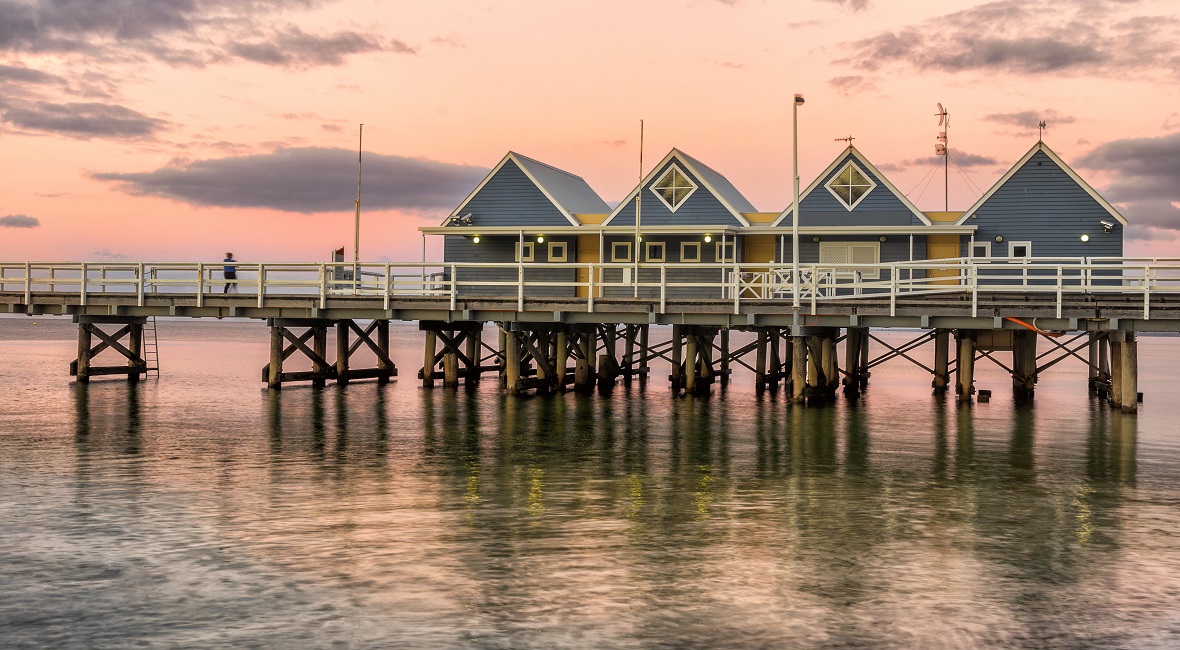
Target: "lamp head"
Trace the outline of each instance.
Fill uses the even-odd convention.
[[[803,95],[797,93],[793,95],[795,104],[800,106],[804,104],[805,101]]]

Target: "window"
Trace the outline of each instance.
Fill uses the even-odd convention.
[[[716,258],[718,262],[727,263],[732,263],[735,259],[734,251],[736,242],[730,241],[716,243]]]
[[[631,258],[632,242],[613,242],[611,246],[611,262],[630,262]]]
[[[662,263],[666,261],[666,246],[664,242],[646,242],[646,260],[649,262],[657,262]]]
[[[651,188],[651,189],[673,213],[696,191],[697,187],[675,163]]]
[[[701,262],[701,244],[698,242],[681,242],[680,259],[681,262]]]
[[[534,262],[534,246],[533,242],[524,242],[522,243],[518,243],[516,249],[516,262]]]
[[[550,242],[548,250],[548,262],[567,262],[567,242]]]
[[[850,211],[862,201],[876,185],[860,168],[850,161],[825,187]]]
[[[878,243],[872,242],[821,242],[820,247],[820,265],[861,264],[880,264],[880,248]],[[837,267],[836,271],[859,271],[863,279],[879,279],[879,269],[849,268],[841,269]]]
[[[991,258],[991,242],[974,242],[971,247],[971,258]]]
[[[1009,257],[1018,258],[1026,258],[1031,256],[1031,242],[1027,241],[1009,241]]]

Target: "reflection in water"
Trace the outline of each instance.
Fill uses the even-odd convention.
[[[0,529],[0,570],[27,607],[50,615],[21,619],[56,645],[222,645],[455,647],[697,647],[1065,645],[1150,646],[1173,632],[1180,571],[1173,536],[1180,533],[1175,455],[1158,436],[1145,444],[1140,424],[1151,412],[1129,417],[1081,397],[1065,409],[1042,394],[1024,405],[1001,399],[973,407],[925,395],[898,405],[882,382],[862,399],[818,407],[795,407],[780,395],[733,390],[704,399],[675,398],[660,388],[530,397],[502,396],[491,382],[473,389],[424,390],[411,383],[260,391],[237,400],[202,386],[170,398],[163,383],[73,385],[74,415],[65,412],[58,433],[21,442],[0,435],[0,461],[9,501],[31,512]],[[93,625],[56,623],[75,610],[60,599],[93,604],[125,627],[100,639]],[[68,477],[54,492],[53,476]]]

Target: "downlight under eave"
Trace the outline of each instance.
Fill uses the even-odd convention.
[[[842,169],[825,184],[825,188],[849,211],[853,210],[877,187],[877,183],[858,166],[853,160],[849,160]]]

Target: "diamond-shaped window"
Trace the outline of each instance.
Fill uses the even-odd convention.
[[[650,188],[673,213],[696,191],[697,185],[691,181],[677,165],[674,165]]]
[[[876,183],[869,178],[860,168],[850,161],[844,168],[827,183],[826,188],[850,211],[854,208],[876,187]]]

